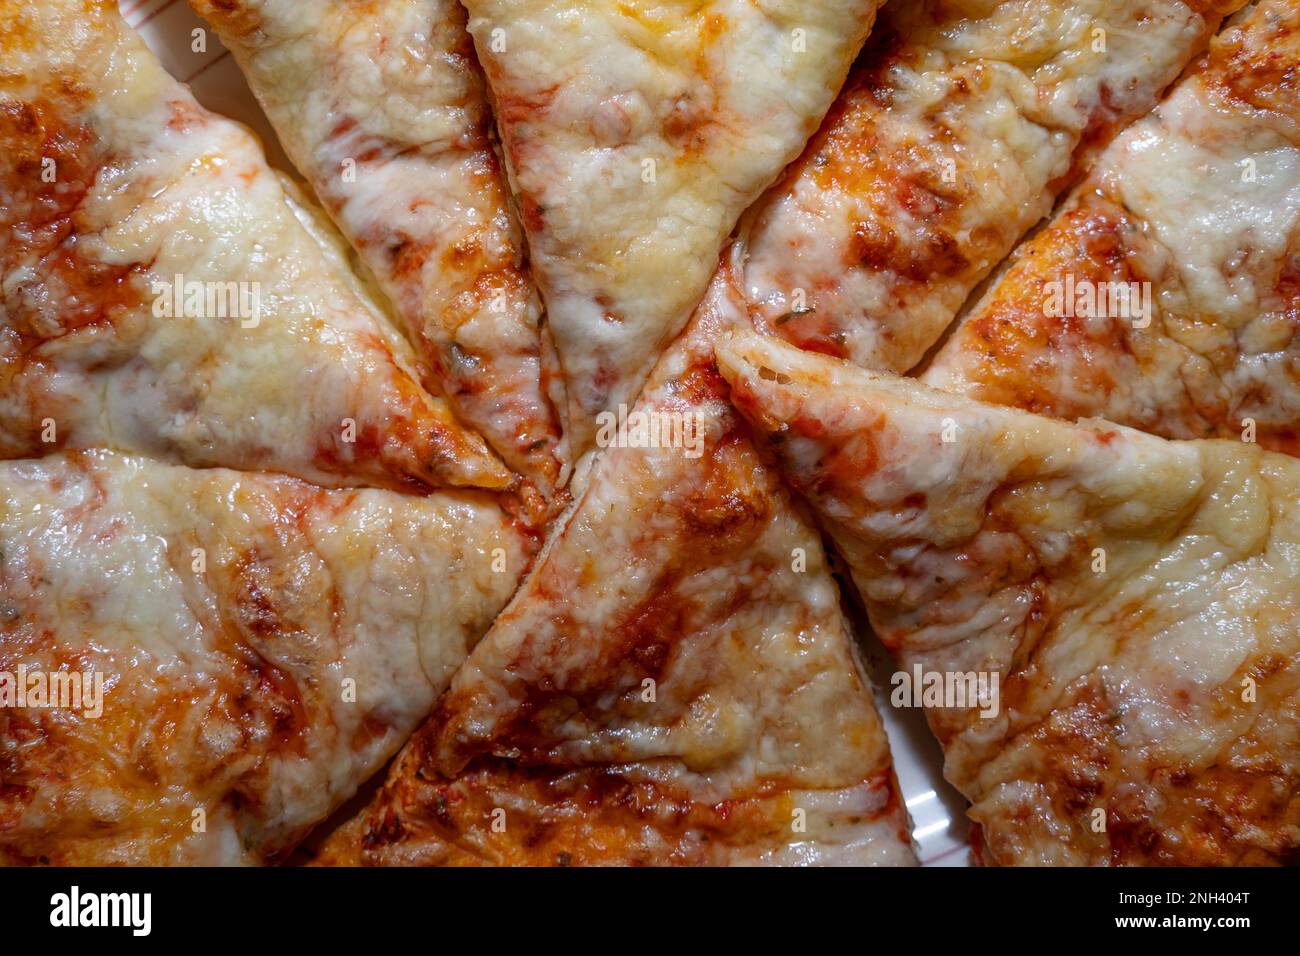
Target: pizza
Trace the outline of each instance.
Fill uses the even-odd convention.
[[[1239,441],[1169,441],[1101,421],[1072,424],[933,390],[915,381],[876,374],[750,332],[719,345],[719,361],[736,407],[768,437],[785,473],[824,519],[851,571],[879,638],[896,654],[901,673],[944,688],[927,702],[927,719],[945,749],[945,776],[970,799],[986,860],[997,864],[1228,865],[1296,863],[1300,853],[1300,461]]]
[[[1252,437],[1267,447],[1300,455],[1300,120],[1291,74],[1300,68],[1300,11],[1290,2],[1265,2],[1215,40],[1209,53],[1156,110],[1118,138],[1051,224],[1029,242],[938,353],[924,377],[930,385],[1066,419],[1100,417],[1171,438]]]
[[[914,862],[906,816],[892,770],[888,746],[842,612],[819,536],[753,445],[712,362],[712,341],[735,320],[737,296],[721,275],[688,331],[664,356],[623,427],[624,438],[595,464],[586,486],[518,593],[460,671],[433,716],[404,750],[371,808],[327,843],[322,860],[380,865],[799,864],[899,865]],[[652,447],[643,441],[652,427],[674,432],[683,440]]]
[[[345,265],[340,247],[321,230],[312,210],[284,187],[245,128],[207,112],[171,77],[111,8],[90,1],[29,4],[8,0],[0,11],[0,285],[4,296],[0,327],[0,457],[35,457],[57,449],[108,447],[197,467],[217,466],[282,472],[327,485],[506,488],[514,479],[476,432],[461,426],[446,403],[421,387],[414,353]]]
[[[684,327],[709,283],[717,254],[742,211],[773,181],[814,132],[872,24],[880,0],[765,0],[761,4],[723,0],[656,3],[637,0],[561,3],[550,0],[468,0],[469,26],[488,78],[505,157],[567,387],[572,445],[578,454],[592,447],[597,414],[632,402],[663,347]]]
[[[2,365],[0,472],[0,863],[261,863],[279,859],[378,770],[423,718],[467,652],[506,603],[537,544],[524,508],[500,495],[517,480],[416,378],[414,355],[370,300],[315,212],[279,184],[247,131],[203,111],[106,4],[81,0],[0,4],[0,232]],[[227,307],[241,304],[239,283],[248,283],[255,310],[209,312],[205,298],[215,286]]]
[[[417,497],[379,489],[325,489],[288,477],[184,467],[98,449],[0,464],[0,704],[0,862],[66,865],[259,863],[280,859],[382,766],[431,707],[466,654],[508,600],[531,544],[495,502],[465,491]],[[59,701],[52,695],[58,681],[78,695]]]
[[[175,7],[196,48],[145,47],[110,0],[0,0],[0,865],[635,866],[908,866],[944,858],[931,836],[967,801],[974,862],[998,865],[1271,865],[1300,863],[1300,401],[1296,386],[1300,213],[1299,0],[848,0],[658,3],[569,0],[196,0]],[[254,126],[277,134],[268,154],[247,127],[208,110],[173,71],[204,89],[243,73]],[[923,756],[922,714],[942,750],[945,786]],[[123,6],[140,26],[174,5]]]
[[[848,359],[864,367],[905,372],[921,361],[977,286],[1052,207],[1058,193],[1089,166],[1101,145],[1155,104],[1161,92],[1202,48],[1225,14],[1244,0],[1098,0],[1015,0],[996,3],[921,0],[890,4],[824,126],[778,184],[750,215],[745,285],[757,327],[806,349]]]
[[[426,368],[424,381],[434,393],[445,397],[460,419],[483,435],[508,466],[531,479],[548,496],[562,480],[559,382],[543,353],[544,321],[496,153],[484,87],[460,5],[452,0],[390,0],[362,5],[312,0],[194,0],[192,5],[215,26],[226,45],[235,51],[245,74],[294,161],[377,280]]]

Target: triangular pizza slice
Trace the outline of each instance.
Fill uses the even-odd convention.
[[[1200,50],[1226,14],[1245,0],[1100,0],[1084,3],[1073,0],[913,0],[889,5],[822,130],[753,214],[744,284],[757,327],[807,349],[849,359],[864,367],[904,372],[917,364],[940,337],[969,295],[1035,223],[1050,212],[1056,198],[1116,132],[1154,107],[1161,92]]]
[[[880,0],[769,0],[761,4],[720,0],[660,3],[604,0],[573,5],[541,0],[468,0],[469,26],[489,81],[507,164],[568,389],[572,441],[577,451],[589,449],[600,412],[632,402],[660,352],[685,325],[708,285],[717,254],[741,213],[799,152],[829,107],[872,23]]]
[[[4,1],[0,3],[0,457],[32,457],[60,448],[110,447],[191,465],[273,470],[328,484],[374,484],[392,487],[506,486],[512,478],[478,435],[458,425],[444,401],[430,397],[419,384],[414,354],[348,271],[343,252],[311,211],[285,192],[248,130],[206,112],[162,67],[110,4],[86,0]]]
[[[259,863],[278,860],[379,768],[427,713],[466,654],[507,601],[525,567],[532,544],[483,492],[438,492],[421,498],[377,489],[322,489],[291,478],[167,465],[106,451],[90,450],[0,465],[0,862],[62,865]]]
[[[1071,424],[926,388],[915,381],[874,374],[751,333],[718,349],[737,407],[768,434],[790,480],[811,500],[847,560],[880,639],[897,654],[896,703],[922,704],[946,754],[945,774],[971,801],[987,861],[1005,864],[1269,864],[1300,860],[1300,461],[1237,441],[1170,441],[1105,423]]]
[[[521,239],[493,142],[486,95],[461,6],[454,0],[387,0],[364,4],[342,4],[327,0],[191,0],[234,53],[287,150],[383,290],[412,341],[429,366],[428,385],[451,403],[459,418],[481,432],[509,465],[549,490],[561,481],[560,426],[544,369],[541,303],[526,269]]]
[[[584,489],[515,599],[474,652],[428,723],[405,749],[372,807],[327,842],[322,861],[382,864],[605,864],[912,863],[907,820],[894,778],[886,739],[853,647],[819,537],[757,452],[713,364],[711,343],[727,310],[720,283],[687,334],[663,357],[639,403],[611,429],[616,442],[595,464]]]
[[[1300,100],[1293,88],[1293,74],[1300,69],[1300,5],[1293,0],[1267,0],[1214,40],[1210,52],[1151,116],[1136,124],[1111,145],[1092,174],[1048,227],[1024,246],[1006,272],[967,316],[929,366],[924,380],[938,387],[1063,418],[1101,417],[1172,438],[1255,435],[1261,444],[1300,455]]]

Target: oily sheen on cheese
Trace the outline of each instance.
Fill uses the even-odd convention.
[[[1140,864],[1229,865],[1295,863],[1300,845],[1300,462],[1238,441],[1173,442],[1104,423],[1073,425],[928,389],[913,381],[872,374],[753,334],[720,347],[719,361],[738,408],[769,437],[788,477],[812,502],[847,559],[876,631],[906,671],[997,674],[1001,690],[995,717],[982,718],[976,706],[929,707],[928,720],[945,748],[945,775],[970,798],[987,860],[1003,864]]]
[[[1056,197],[1118,129],[1150,110],[1163,90],[1202,48],[1225,14],[1244,0],[1068,0],[1012,0],[998,3],[918,0],[890,5],[822,129],[751,217],[744,285],[757,327],[806,349],[846,358],[864,367],[905,371],[917,364],[950,323],[969,294],[1051,208]]]
[[[294,479],[179,467],[97,450],[0,464],[0,673],[94,672],[103,675],[102,712],[95,717],[66,707],[0,707],[0,864],[252,864],[279,859],[383,764],[431,707],[466,654],[507,600],[527,560],[523,540],[495,504],[460,492],[418,498],[380,490],[323,490]]]
[[[591,446],[599,412],[632,402],[662,349],[683,329],[708,285],[718,253],[740,214],[798,153],[827,110],[871,26],[880,0],[675,0],[666,3],[643,0],[468,0],[469,26],[489,81],[506,160],[568,389],[573,446],[580,453]]]
[[[375,484],[389,487],[506,486],[512,477],[476,434],[459,426],[444,401],[430,397],[418,381],[414,354],[347,271],[340,253],[309,227],[309,212],[286,193],[246,129],[204,111],[166,72],[110,4],[90,0],[0,1],[0,457],[33,457],[61,448],[108,447],[184,464],[272,470],[331,485]]]
[[[428,363],[426,382],[450,402],[459,417],[483,434],[505,462],[549,491],[560,479],[560,425],[548,389],[559,386],[543,371],[541,302],[524,267],[524,253],[493,144],[485,91],[460,5],[454,0],[385,0],[379,3],[341,4],[324,0],[192,0],[237,57],[253,89],[294,160],[383,289],[421,357]]]
[[[1063,418],[1097,416],[1172,438],[1252,436],[1267,447],[1300,454],[1300,83],[1300,6],[1291,0],[1267,0],[1215,40],[1207,57],[1152,114],[1115,141],[1057,219],[1030,242],[941,350],[924,377],[934,386]],[[1085,295],[1119,286],[1149,301],[1149,311],[1134,310],[1108,296],[1091,306]]]
[[[690,329],[660,362],[635,412],[663,416],[698,416],[703,443],[693,447],[613,447],[596,463],[575,509],[558,528],[533,574],[460,671],[433,716],[403,752],[374,804],[327,845],[321,861],[383,864],[911,864],[907,819],[892,771],[887,742],[858,662],[819,539],[773,471],[759,458],[712,362],[712,342],[734,317],[735,295],[720,281]]]

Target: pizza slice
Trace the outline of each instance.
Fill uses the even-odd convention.
[[[529,556],[530,542],[482,492],[439,492],[420,498],[377,489],[321,489],[291,478],[174,466],[102,450],[0,464],[0,857],[0,862],[66,865],[259,863],[279,859],[386,761],[429,710],[465,656],[509,598]]]
[[[921,702],[945,752],[945,775],[970,798],[987,860],[1002,864],[1277,864],[1300,859],[1300,461],[1233,440],[1174,442],[1101,422],[1070,424],[929,389],[913,380],[875,374],[751,333],[719,348],[719,361],[740,410],[769,436],[785,472],[821,515],[849,564],[875,630],[899,660],[893,683],[898,702]]]
[[[1119,129],[1147,112],[1240,0],[1016,0],[1001,3],[916,0],[890,5],[822,130],[753,214],[748,233],[745,284],[756,326],[803,348],[849,359],[864,367],[904,371],[916,365],[939,338],[970,294],[1033,225],[1050,212],[1056,197]]]
[[[1208,55],[1152,114],[1119,137],[1052,223],[1022,248],[1008,270],[964,319],[924,375],[930,385],[1063,418],[1101,417],[1168,437],[1252,436],[1268,447],[1300,455],[1300,100],[1293,94],[1293,74],[1300,69],[1300,5],[1292,0],[1266,0],[1215,40]]]
[[[912,863],[907,818],[893,776],[886,738],[859,665],[818,536],[754,447],[713,365],[711,345],[731,307],[720,283],[687,333],[664,357],[638,403],[615,424],[618,440],[594,465],[584,489],[522,588],[462,669],[431,719],[403,752],[373,805],[326,842],[321,861],[378,864],[671,864]]]
[[[578,454],[590,447],[599,412],[632,402],[660,352],[682,330],[709,284],[716,256],[740,214],[799,152],[825,113],[869,30],[881,0],[766,0],[761,4],[723,0],[658,3],[633,0],[565,4],[544,0],[468,0],[469,24],[493,94],[504,153],[568,389],[571,441]]]
[[[460,418],[484,435],[507,464],[549,491],[561,480],[560,427],[543,366],[541,305],[524,263],[525,254],[493,143],[485,92],[461,8],[455,0],[389,0],[361,5],[317,0],[191,0],[234,53],[287,150],[382,288],[407,334],[429,366],[428,387],[445,396]]]
[[[204,111],[184,87],[172,80],[110,4],[91,0],[54,0],[37,4],[0,0],[0,458],[34,457],[59,448],[109,447],[191,465],[274,470],[329,484],[373,484],[397,488],[453,486],[505,487],[512,477],[476,434],[458,425],[445,402],[430,397],[419,384],[414,355],[347,269],[339,243],[328,239],[311,211],[284,190],[247,130]]]

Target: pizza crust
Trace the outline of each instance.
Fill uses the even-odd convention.
[[[99,674],[103,691],[97,707],[0,707],[0,862],[66,865],[223,865],[275,862],[380,769],[428,711],[468,652],[506,602],[528,561],[531,543],[489,498],[462,493],[417,498],[380,490],[326,490],[290,478],[178,467],[96,450],[0,464],[0,671],[8,675]]]
[[[547,378],[542,351],[546,345],[541,304],[526,267],[526,255],[497,157],[485,90],[460,5],[452,0],[392,0],[358,6],[313,0],[193,0],[194,9],[211,22],[238,61],[287,150],[380,285],[425,367],[421,371],[430,390],[445,397],[461,421],[482,433],[508,466],[532,480],[549,499],[566,478],[560,423],[553,397],[563,406],[562,385]]]
[[[864,367],[904,372],[919,364],[970,295],[1034,225],[1049,213],[1059,193],[1089,168],[1099,149],[1127,124],[1145,114],[1240,2],[1019,0],[997,3],[926,0],[890,5],[819,134],[748,218],[745,288],[757,328],[806,349],[848,359]]]
[[[691,327],[662,359],[635,411],[649,415],[699,415],[703,442],[695,458],[686,447],[614,448],[597,461],[583,491],[520,591],[459,673],[434,715],[404,751],[361,825],[347,827],[325,849],[323,859],[385,865],[754,864],[909,864],[915,862],[886,742],[817,534],[752,444],[712,363],[712,340],[737,317],[738,296],[723,275]]]
[[[717,255],[741,213],[796,155],[817,126],[872,25],[880,0],[767,0],[760,4],[730,0],[673,3],[527,0],[469,0],[469,28],[486,72],[506,161],[569,393],[571,440],[578,455],[593,447],[598,413],[632,403],[658,356],[684,327],[708,286]]]
[[[3,297],[0,346],[5,388],[0,393],[0,458],[31,457],[63,448],[106,447],[197,467],[220,466],[287,473],[325,485],[375,485],[397,489],[467,486],[504,490],[514,479],[476,434],[459,425],[446,403],[423,390],[412,350],[347,270],[341,257],[307,230],[248,130],[208,113],[167,73],[113,9],[95,2],[8,4],[0,11],[4,69],[0,84],[0,293]]]
[[[1170,438],[1250,437],[1275,450],[1300,453],[1300,185],[1300,116],[1287,74],[1300,64],[1300,13],[1289,3],[1265,2],[1215,40],[1209,54],[1151,115],[1131,127],[1108,150],[1054,221],[1019,251],[1013,264],[966,317],[928,368],[923,379],[937,387],[1066,419],[1101,417]]]
[[[1172,442],[1101,422],[1069,424],[930,390],[914,381],[875,375],[750,334],[719,347],[719,362],[738,408],[768,436],[787,476],[809,499],[846,557],[877,634],[896,655],[902,672],[995,676],[1000,690],[994,711],[953,698],[927,708],[927,718],[945,750],[945,776],[970,799],[989,863],[1238,865],[1294,862],[1300,847],[1300,602],[1300,463],[1249,444],[1228,441]]]

